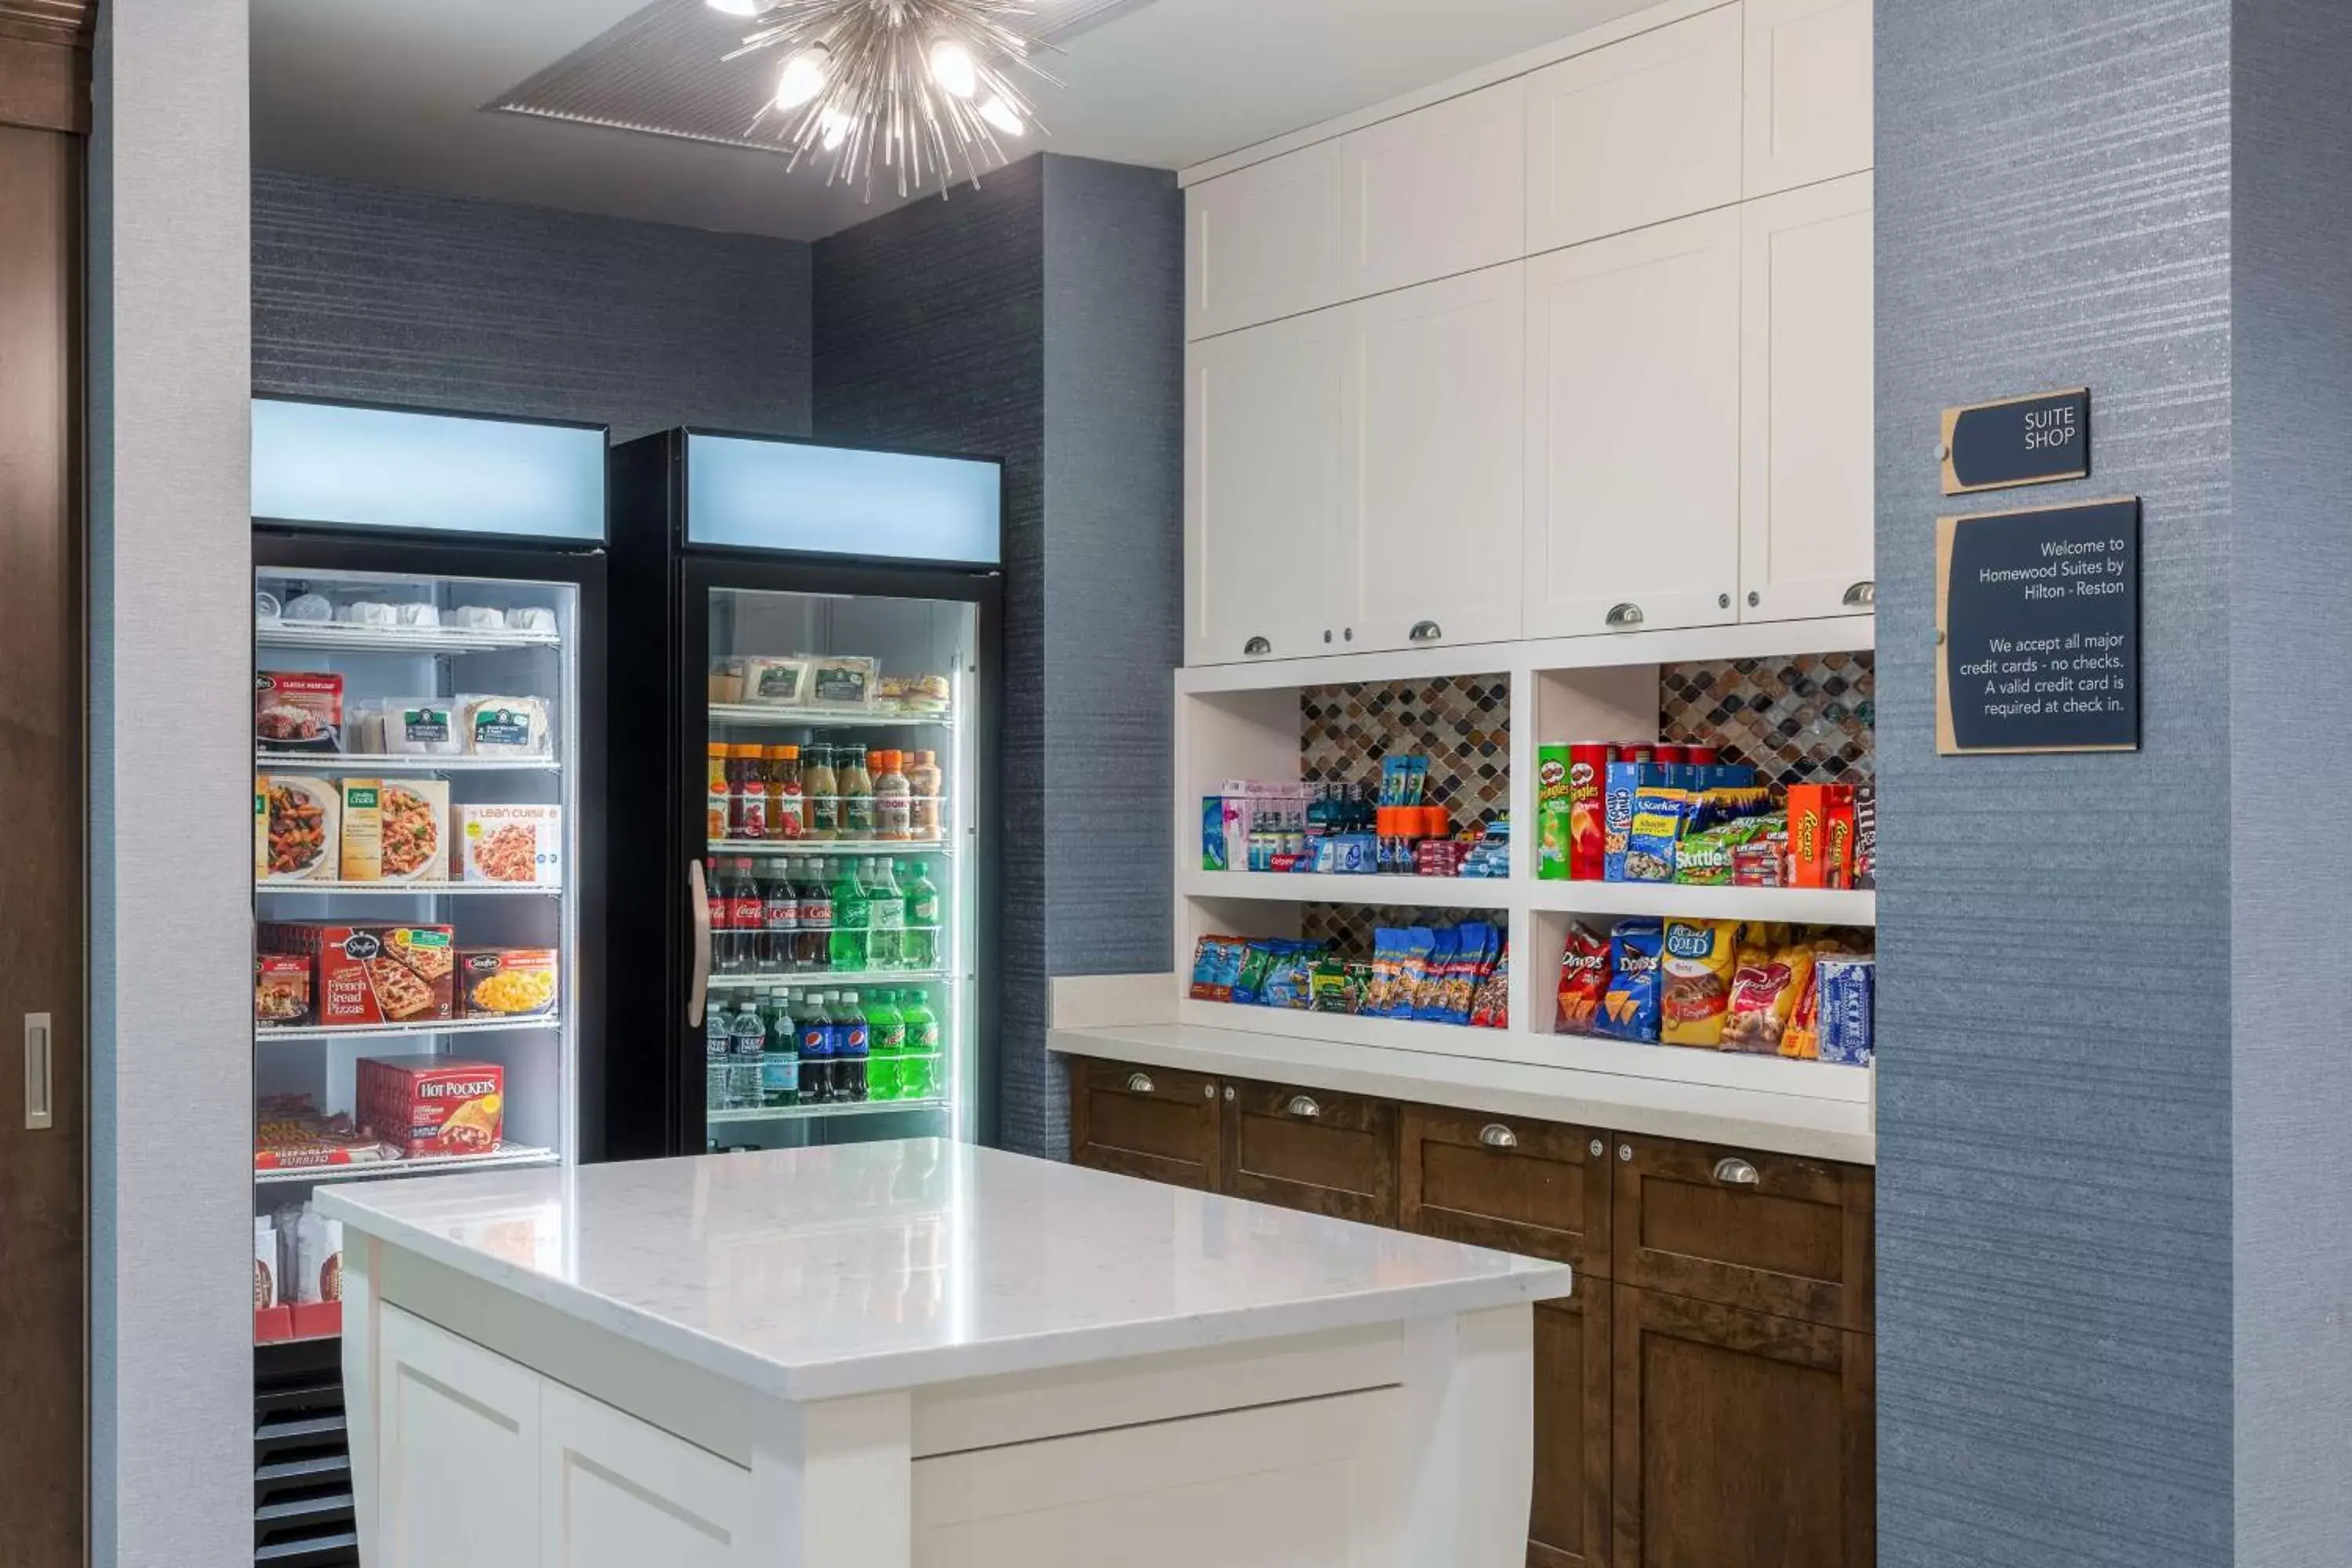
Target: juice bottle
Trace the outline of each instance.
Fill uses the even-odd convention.
[[[938,967],[942,942],[940,895],[921,862],[911,860],[901,863],[904,917],[900,957],[903,967],[911,970],[929,971]]]
[[[861,1007],[857,992],[842,993],[841,1005],[836,1014],[837,1047],[835,1066],[835,1099],[851,1102],[865,1101],[868,1097],[867,1073],[870,1053],[870,1027]]]
[[[707,837],[713,842],[728,839],[731,830],[731,782],[730,773],[730,747],[716,742],[707,744],[708,781]]]
[[[938,1099],[943,1078],[940,1068],[940,1027],[923,990],[910,990],[904,993],[899,1008],[906,1036],[899,1077],[900,1099]]]
[[[772,1016],[766,1048],[761,1060],[761,1102],[764,1107],[789,1108],[800,1101],[798,1008],[791,991],[777,993],[777,1004]]]
[[[830,967],[837,973],[856,973],[867,969],[867,901],[852,858],[842,860],[832,888],[832,933],[830,942]]]
[[[738,745],[731,748],[732,756],[729,768],[731,806],[731,837],[744,841],[757,841],[765,839],[768,795],[759,745]]]
[[[823,877],[822,862],[812,859],[795,861],[793,880],[799,897],[799,929],[796,939],[794,969],[806,973],[822,973],[829,968],[833,915],[831,889]]]
[[[768,791],[768,834],[773,839],[798,840],[805,836],[804,805],[798,746],[783,745],[766,748],[764,760]]]
[[[761,868],[763,921],[759,957],[760,967],[771,973],[789,973],[796,967],[800,910],[798,893],[789,879],[787,861],[781,858],[768,860]]]
[[[921,840],[937,840],[941,837],[944,816],[942,794],[943,776],[933,751],[917,751],[904,769],[910,793],[910,837]]]
[[[834,749],[827,745],[812,745],[803,773],[807,815],[806,837],[827,841],[840,837],[840,806],[838,779],[834,763]]]
[[[829,1103],[833,1099],[834,1025],[829,1005],[829,993],[813,993],[798,1018],[801,1103],[809,1104]]]
[[[867,1098],[872,1100],[887,1100],[899,1098],[900,1067],[906,1046],[905,1022],[890,992],[877,992],[866,1009],[868,1040]]]
[[[900,842],[911,837],[911,795],[909,780],[901,770],[902,753],[892,749],[871,752],[877,838]]]
[[[865,751],[858,747],[844,748],[836,757],[835,773],[840,797],[840,837],[851,840],[872,840],[877,834],[875,790]]]
[[[861,879],[867,900],[867,967],[877,971],[893,969],[902,966],[905,916],[904,897],[894,878],[891,860],[878,858],[869,863]]]

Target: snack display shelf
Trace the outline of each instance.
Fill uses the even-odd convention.
[[[1500,909],[1511,906],[1517,883],[1507,878],[1423,877],[1413,875],[1221,871],[1189,868],[1179,873],[1179,891],[1190,897],[1376,905],[1410,908]]]
[[[358,1164],[311,1166],[291,1169],[255,1169],[254,1177],[257,1185],[300,1184],[307,1184],[423,1174],[462,1169],[528,1167],[560,1163],[562,1156],[552,1149],[509,1143],[491,1153],[398,1159]]]
[[[954,728],[956,720],[951,712],[906,712],[874,710],[789,708],[761,705],[711,704],[709,708],[709,720],[713,726],[761,726],[891,728],[923,727]]]
[[[554,756],[519,757],[485,755],[420,756],[415,754],[276,752],[257,750],[255,756],[256,769],[284,773],[307,771],[317,773],[426,774],[485,772],[559,772],[562,763]]]
[[[1528,903],[1535,910],[1577,914],[1769,921],[1826,926],[1875,927],[1875,891],[1864,889],[1690,886],[1682,884],[1579,880],[1538,880],[1529,886]]]
[[[341,623],[262,623],[256,627],[256,641],[259,647],[328,652],[422,654],[455,654],[562,647],[561,633],[504,629],[409,626],[367,626]]]
[[[905,1112],[943,1111],[951,1109],[951,1102],[944,1099],[877,1100],[751,1109],[709,1110],[706,1114],[710,1126],[841,1118]]]
[[[559,1029],[564,1021],[557,1016],[543,1014],[526,1016],[454,1019],[373,1026],[256,1026],[256,1042],[344,1040],[363,1041],[426,1037],[446,1035],[476,1035],[534,1029]]]
[[[952,972],[940,969],[850,972],[845,971],[813,971],[749,973],[712,973],[706,987],[711,991],[763,988],[858,989],[898,984],[940,983],[956,978]]]
[[[427,897],[444,895],[487,895],[562,897],[564,890],[561,885],[509,884],[481,882],[404,882],[320,880],[257,881],[255,891],[259,894],[369,895],[400,897]]]
[[[720,856],[853,857],[943,857],[954,854],[951,839],[905,840],[836,840],[800,838],[762,840],[709,840],[708,846],[709,853]]]

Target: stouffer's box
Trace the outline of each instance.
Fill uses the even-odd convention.
[[[310,992],[313,1015],[318,1025],[365,1026],[446,1020],[454,1016],[455,931],[448,926],[343,925],[284,922],[264,925],[259,934],[263,951],[302,955],[316,965]]]
[[[455,1060],[435,1056],[362,1058],[357,1065],[358,1117],[364,1131],[398,1149],[406,1158],[491,1153],[499,1148],[503,1132],[503,1069],[497,1064]]]

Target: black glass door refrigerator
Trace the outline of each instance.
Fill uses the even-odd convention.
[[[614,616],[608,686],[612,695],[613,1008],[606,1142],[615,1156],[646,1156],[928,1136],[984,1141],[994,1134],[995,922],[1003,590],[1003,468],[990,459],[833,447],[790,439],[677,429],[613,449]]]

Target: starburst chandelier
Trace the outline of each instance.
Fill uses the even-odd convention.
[[[1029,10],[1013,0],[707,0],[712,8],[752,21],[753,29],[728,60],[771,49],[783,59],[775,94],[755,121],[755,130],[772,128],[798,167],[803,158],[831,157],[827,181],[863,184],[870,199],[877,168],[907,196],[938,176],[942,189],[961,175],[977,184],[980,173],[1007,161],[1001,141],[1024,137],[1034,116],[1009,73],[1017,68],[1052,81],[1029,58],[1039,45],[1012,24]]]

